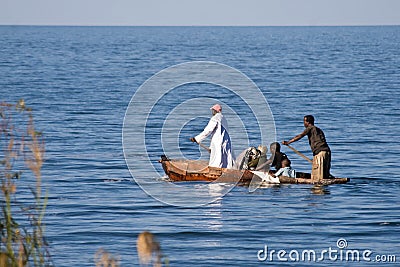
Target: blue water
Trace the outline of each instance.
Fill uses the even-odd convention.
[[[94,266],[94,255],[100,247],[120,256],[121,266],[137,266],[136,236],[147,229],[156,235],[172,266],[224,266],[309,265],[309,262],[281,262],[275,257],[273,262],[257,260],[257,252],[267,245],[270,250],[312,250],[335,249],[338,238],[346,238],[349,249],[371,250],[373,261],[376,255],[395,255],[400,263],[400,167],[400,125],[400,27],[83,27],[21,27],[1,26],[0,31],[0,79],[1,101],[14,102],[22,97],[34,111],[36,126],[43,131],[46,142],[46,160],[43,170],[43,186],[48,190],[49,202],[45,219],[47,236],[55,266]],[[332,172],[335,176],[352,178],[349,184],[317,188],[310,185],[292,185],[261,188],[252,193],[245,187],[237,187],[217,201],[202,207],[186,208],[167,205],[147,195],[133,180],[125,161],[122,144],[122,130],[125,112],[135,91],[155,73],[173,65],[196,60],[217,62],[238,69],[255,82],[267,99],[275,121],[277,140],[289,139],[303,130],[302,119],[307,113],[316,116],[316,125],[323,129],[332,150]],[[180,149],[185,156],[198,157],[201,150],[179,135]],[[309,171],[308,163],[288,149],[282,148],[292,160],[292,166],[299,171]],[[181,134],[197,134],[208,120],[201,118],[187,123]],[[308,141],[304,139],[293,144],[297,149],[311,157]],[[314,265],[343,266],[346,262],[325,260]],[[181,97],[171,97],[170,107],[180,105]],[[135,172],[145,176],[151,166],[144,166]],[[377,263],[360,261],[353,266],[371,266]],[[224,92],[216,89],[214,97],[224,99]],[[245,111],[236,105],[236,111],[242,117],[246,117]],[[133,157],[145,157],[145,151],[138,151]],[[245,148],[234,144],[235,153]],[[188,93],[196,93],[196,88],[189,87]],[[28,196],[30,192],[20,192],[22,198]],[[31,179],[28,173],[20,182]],[[153,183],[168,183],[157,178]],[[149,91],[149,96],[158,92]]]

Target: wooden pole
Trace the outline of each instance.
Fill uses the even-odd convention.
[[[293,147],[289,145],[287,145],[290,149],[303,158],[312,164],[313,161],[309,158],[297,150]]]
[[[201,147],[205,149],[210,153],[211,153],[211,149],[203,144],[202,143],[198,143]]]

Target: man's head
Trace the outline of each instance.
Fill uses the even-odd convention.
[[[306,128],[311,125],[314,125],[314,121],[315,121],[313,116],[311,115],[308,115],[304,116],[304,125]]]
[[[217,114],[215,113],[220,113],[222,111],[222,107],[218,104],[216,104],[210,108],[212,111],[213,115]]]
[[[280,150],[281,146],[280,146],[279,142],[275,142],[270,144],[270,149],[271,153],[280,152]]]
[[[260,154],[265,156],[268,150],[269,149],[265,146],[261,145],[259,145],[257,149],[262,153]]]

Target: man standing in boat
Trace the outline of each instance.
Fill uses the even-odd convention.
[[[320,181],[325,178],[329,178],[330,174],[331,160],[331,152],[325,138],[324,132],[319,128],[314,125],[314,117],[311,115],[305,115],[304,118],[304,126],[306,129],[301,133],[288,141],[283,141],[282,144],[287,145],[294,142],[299,140],[307,135],[308,137],[310,146],[313,153],[313,157],[311,178],[314,183]]]
[[[210,150],[211,150],[210,155],[209,166],[213,167],[226,168],[233,168],[234,161],[234,157],[232,151],[232,147],[230,137],[228,131],[228,126],[227,122],[225,118],[222,114],[222,107],[218,104],[216,104],[210,108],[212,112],[212,116],[208,124],[205,128],[202,133],[189,139],[193,142],[200,143],[211,134]]]

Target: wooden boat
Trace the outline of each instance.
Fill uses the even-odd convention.
[[[257,179],[262,179],[251,171],[247,170],[241,170],[221,168],[212,167],[208,166],[208,162],[199,160],[190,160],[170,159],[163,155],[159,161],[161,164],[167,176],[174,182],[187,181],[202,181],[211,182],[236,183],[243,185],[249,184],[253,177]],[[283,176],[279,176],[279,183],[284,184],[314,184],[311,180],[311,174],[299,172],[296,174],[296,178],[292,178]],[[351,179],[347,178],[339,178],[334,177],[327,179],[323,179],[319,184],[323,185],[338,184],[342,184],[346,183]]]

